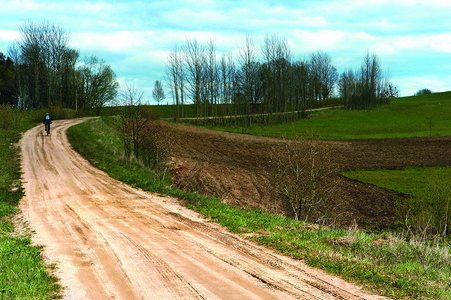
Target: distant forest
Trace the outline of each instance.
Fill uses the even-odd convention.
[[[187,39],[184,45],[174,47],[167,59],[167,79],[177,110],[178,117],[183,117],[183,105],[193,103],[197,106],[197,117],[213,117],[223,115],[244,115],[266,113],[266,114],[295,111],[305,111],[328,101],[336,90],[339,101],[346,109],[370,109],[375,106],[389,102],[391,98],[398,96],[398,90],[383,74],[381,64],[376,55],[368,53],[364,56],[360,70],[348,70],[339,75],[329,55],[322,51],[313,52],[307,60],[293,60],[287,41],[276,36],[266,36],[259,52],[253,38],[248,36],[241,48],[236,51],[238,57],[233,57],[232,53],[218,55],[215,43],[211,40],[206,44],[199,43],[197,39]]]
[[[108,64],[96,57],[88,57],[81,60],[78,51],[69,47],[69,35],[61,27],[48,23],[30,23],[24,25],[21,29],[21,38],[12,44],[8,51],[8,57],[0,52],[0,104],[22,109],[37,109],[54,106],[79,110],[99,109],[107,102],[111,100],[116,96],[118,86],[116,75]]]

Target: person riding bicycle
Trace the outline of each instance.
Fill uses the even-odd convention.
[[[46,113],[45,118],[44,116],[43,122],[45,126],[45,130],[47,133],[48,135],[50,132],[50,124],[52,123],[51,118],[49,114],[50,113]]]

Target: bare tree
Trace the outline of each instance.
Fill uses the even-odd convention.
[[[288,44],[286,39],[281,39],[277,45],[277,56],[275,61],[276,67],[276,73],[277,97],[279,100],[279,111],[288,111],[288,105],[291,100],[290,93],[291,95],[291,54],[289,49]]]
[[[339,94],[342,99],[343,99],[344,107],[348,109],[353,109],[357,107],[354,107],[355,103],[353,101],[356,95],[357,91],[357,79],[353,70],[349,69],[341,74],[340,79],[338,83]]]
[[[266,36],[263,43],[262,50],[264,61],[262,72],[262,77],[264,89],[263,91],[265,104],[265,112],[269,113],[273,111],[274,104],[276,101],[275,91],[274,84],[275,73],[276,73],[273,63],[275,59],[276,55],[276,51],[277,37],[275,36],[270,37]]]
[[[336,68],[332,65],[332,61],[330,56],[326,52],[318,51],[311,54],[311,75],[312,83],[314,90],[315,99],[320,99],[325,100],[328,98],[332,91],[338,78],[338,74]]]
[[[309,79],[310,65],[308,61],[305,60],[301,61],[297,61],[292,64],[293,79],[292,78],[296,104],[296,110],[302,109],[304,118],[306,115],[306,110],[311,108],[312,101],[309,97]]]
[[[38,108],[43,107],[44,102],[41,94],[43,89],[41,82],[43,81],[42,74],[45,74],[45,57],[43,54],[43,47],[42,43],[43,39],[43,33],[39,26],[38,26],[33,23],[27,23],[21,29],[21,40],[17,43],[19,43],[20,54],[22,59],[22,63],[27,67],[22,69],[27,83],[26,89],[27,91],[27,98],[24,105],[28,108]]]
[[[229,55],[223,54],[223,55],[220,61],[219,72],[220,81],[221,81],[220,87],[220,91],[222,102],[226,107],[225,113],[229,116],[232,112],[231,107],[232,95],[232,91],[233,79],[235,72],[235,65],[233,61],[232,53],[227,54]]]
[[[145,125],[148,121],[148,119],[143,117],[141,103],[143,96],[143,92],[136,89],[133,85],[127,84],[119,93],[120,100],[119,113],[121,120],[121,130],[125,155],[129,159],[131,159],[133,154],[135,158],[138,158],[140,150],[139,143],[142,135],[142,131]]]
[[[201,105],[205,103],[204,85],[204,81],[206,65],[206,60],[204,48],[200,45],[196,39],[189,39],[186,41],[185,56],[185,63],[187,71],[187,79],[189,96],[196,105],[197,109],[197,114],[199,117],[203,110]]]
[[[20,62],[23,66],[18,70],[22,73],[20,76],[23,81],[22,89],[27,91],[22,95],[28,98],[21,101],[29,108],[38,108],[55,104],[62,104],[68,97],[64,94],[64,83],[68,76],[67,72],[74,71],[66,68],[70,61],[78,59],[78,52],[69,48],[69,35],[59,26],[48,23],[43,23],[37,24],[30,22],[21,27],[21,38],[13,48],[12,52],[16,52],[16,58],[20,58]]]
[[[43,41],[44,45],[44,49],[47,49],[48,73],[48,84],[49,82],[48,101],[49,105],[55,103],[62,105],[63,99],[62,88],[63,90],[63,76],[62,76],[64,68],[65,60],[70,58],[74,54],[79,52],[72,52],[68,54],[69,35],[60,26],[46,24],[46,28],[43,29],[46,33]],[[78,54],[76,58],[78,60]]]
[[[291,95],[292,89],[291,85],[292,81],[291,62],[291,53],[286,39],[280,39],[278,36],[274,35],[265,37],[262,49],[264,59],[264,63],[262,71],[263,90],[266,112],[285,111],[288,109],[288,105],[291,100]]]
[[[370,55],[368,51],[362,62],[361,71],[361,79],[360,86],[363,104],[363,106],[366,110],[376,104],[376,100],[378,95],[377,86],[381,77],[381,70],[379,62],[375,54]]]
[[[330,57],[327,53],[323,53],[322,58],[320,71],[322,98],[323,100],[327,100],[332,92],[336,83],[338,79],[338,73],[335,67],[335,66],[332,65],[332,61]]]
[[[320,81],[321,74],[320,76],[321,70],[320,72],[321,66],[321,59],[320,54],[319,52],[315,52],[311,54],[309,65],[310,63],[310,84],[311,96],[312,100],[320,100],[321,90],[321,79]]]
[[[255,92],[258,71],[257,66],[256,52],[254,39],[251,36],[247,36],[245,40],[244,46],[240,50],[239,55],[239,59],[241,67],[242,76],[241,85],[242,90],[244,94],[246,106],[246,113],[249,114],[252,112],[253,105],[256,103]]]
[[[284,144],[280,147],[272,147],[269,152],[270,160],[270,169],[265,171],[269,178],[272,189],[275,193],[275,197],[281,197],[285,202],[291,215],[297,220],[313,221],[317,221],[324,217],[328,206],[327,202],[339,181],[338,172],[338,166],[331,161],[331,148],[314,137],[312,133],[308,133],[300,134],[296,132],[294,139],[284,139]]]
[[[165,99],[166,98],[164,92],[162,84],[159,80],[156,80],[154,86],[152,93],[154,99],[157,103],[159,105],[161,101]]]
[[[207,94],[208,94],[210,110],[210,116],[216,116],[217,112],[216,110],[218,102],[218,67],[216,55],[216,47],[213,40],[210,39],[207,45],[207,52],[206,75],[206,79],[208,90]]]
[[[390,83],[386,78],[384,79],[382,75],[382,70],[380,62],[376,55],[367,53],[363,59],[361,67],[359,71],[352,75],[352,71],[348,71],[346,74],[342,74],[339,85],[340,89],[340,93],[343,98],[344,95],[345,106],[350,109],[370,109],[375,106],[381,104],[388,103],[391,96],[396,96],[393,84]],[[352,94],[348,91],[352,86]],[[392,87],[391,93],[390,91],[390,87]]]
[[[168,57],[167,81],[170,87],[174,101],[177,108],[177,117],[183,117],[184,96],[185,92],[184,86],[185,80],[185,73],[183,61],[183,54],[177,46],[171,51]]]
[[[61,105],[66,107],[78,109],[77,96],[77,88],[80,83],[77,79],[77,70],[76,65],[78,61],[79,57],[79,51],[72,49],[70,49],[64,53],[62,69],[61,88],[60,98],[58,100]]]
[[[127,85],[120,93],[120,98],[121,102],[119,107],[120,123],[120,128],[126,158],[130,160],[136,159],[145,166],[153,170],[160,180],[164,179],[167,173],[168,163],[170,159],[172,140],[169,130],[166,126],[159,122],[157,114],[153,113],[148,106],[144,106],[141,104],[143,96],[143,92],[137,90],[131,85]]]

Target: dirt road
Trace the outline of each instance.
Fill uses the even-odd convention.
[[[300,262],[271,252],[204,220],[194,213],[178,205],[176,199],[160,196],[139,191],[112,179],[92,166],[71,149],[65,134],[67,128],[84,120],[54,121],[51,136],[44,136],[43,126],[36,127],[27,132],[21,140],[23,175],[26,196],[20,204],[24,218],[35,232],[33,238],[36,244],[45,245],[44,257],[51,263],[57,263],[57,275],[65,289],[65,299],[291,299],[380,299],[380,297],[364,295],[358,288],[343,281],[307,267]]]

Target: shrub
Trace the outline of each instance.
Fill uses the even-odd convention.
[[[171,140],[168,128],[158,121],[160,115],[148,106],[141,105],[143,93],[137,90],[132,86],[128,86],[120,93],[122,106],[117,107],[119,116],[119,120],[116,124],[118,129],[122,136],[122,142],[124,149],[124,155],[129,161],[136,159],[155,172],[156,176],[161,176],[162,181],[166,175],[167,169],[170,157]]]
[[[268,176],[273,193],[273,197],[282,199],[286,206],[287,212],[297,220],[314,221],[318,221],[325,217],[328,206],[328,201],[339,181],[338,172],[338,166],[331,161],[331,148],[321,141],[310,132],[302,134],[294,131],[294,138],[290,139],[284,139],[284,144],[280,147],[272,147],[269,154],[270,158],[270,167],[265,171]]]
[[[10,105],[2,105],[4,106],[0,106],[0,129],[7,130],[17,128],[17,123],[21,121],[20,111],[17,109],[12,108]]]
[[[158,121],[151,121],[146,123],[142,132],[139,145],[141,148],[141,159],[145,166],[150,168],[162,176],[162,180],[166,175],[167,169],[171,153],[172,139],[169,128]]]
[[[432,94],[432,91],[429,89],[420,89],[415,95],[415,96],[419,96],[424,95]]]
[[[51,107],[43,109],[35,110],[30,111],[31,116],[31,120],[36,123],[42,123],[44,117],[46,113],[50,113],[49,114],[53,121],[54,120],[69,119],[77,118],[82,116],[82,113],[76,111],[71,109],[65,109],[61,107],[57,106],[51,106]]]

